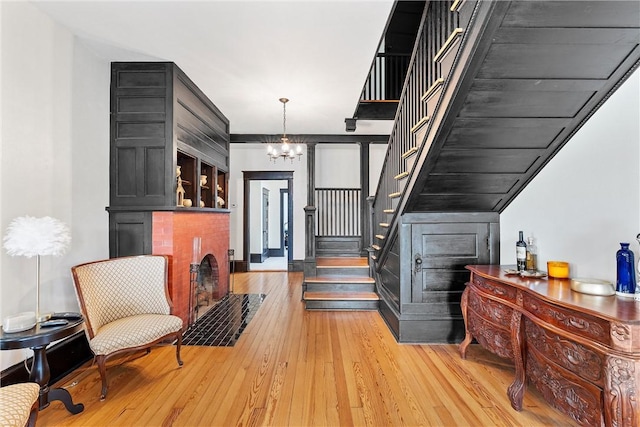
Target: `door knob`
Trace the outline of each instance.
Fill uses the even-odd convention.
[[[423,262],[420,254],[416,254],[414,260],[414,272],[416,273],[420,272],[422,267],[421,268],[422,262]]]

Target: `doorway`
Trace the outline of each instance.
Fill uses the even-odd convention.
[[[243,239],[243,254],[247,267],[247,271],[293,271],[293,171],[243,171],[244,186]]]

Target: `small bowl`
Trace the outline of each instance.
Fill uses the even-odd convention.
[[[548,277],[559,278],[563,279],[565,278],[569,278],[569,263],[562,261],[548,261],[547,264]]]
[[[602,296],[608,296],[615,295],[615,287],[612,282],[598,279],[584,278],[572,278],[570,287],[574,291],[586,294]]]

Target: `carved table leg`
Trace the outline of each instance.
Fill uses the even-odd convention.
[[[525,388],[524,345],[522,315],[518,310],[514,310],[511,321],[511,340],[514,354],[515,370],[515,377],[513,382],[508,388],[507,393],[513,408],[518,411],[521,411]]]
[[[605,420],[606,425],[617,426],[636,426],[640,425],[640,415],[636,396],[638,395],[637,382],[640,377],[640,361],[636,361],[610,356],[609,356],[606,361],[604,398]]]
[[[468,328],[467,307],[468,309],[469,288],[470,290],[469,284],[462,293],[461,300],[461,309],[465,327],[465,337],[459,346],[459,351],[462,359],[466,359],[466,351],[468,346],[471,342],[473,338]]]

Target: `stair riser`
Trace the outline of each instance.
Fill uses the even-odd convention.
[[[375,292],[375,285],[373,284],[331,283],[307,283],[305,291],[310,292]]]
[[[317,267],[317,275],[320,276],[342,275],[347,276],[369,276],[369,267],[351,267],[337,266],[335,267]]]
[[[379,301],[306,301],[306,309],[309,310],[378,310]]]

